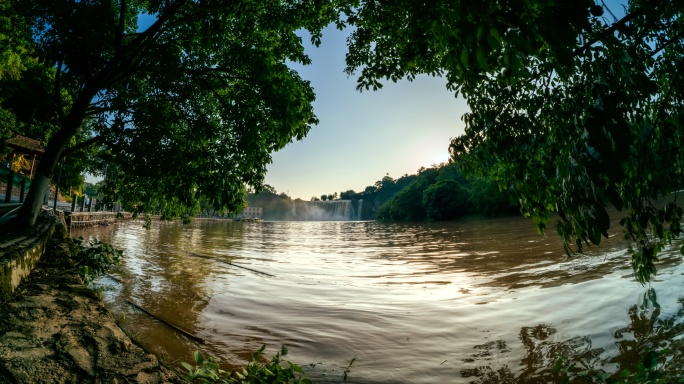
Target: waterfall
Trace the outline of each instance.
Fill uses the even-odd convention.
[[[351,200],[335,200],[331,201],[298,201],[297,203],[299,206],[297,210],[293,207],[293,215],[295,211],[299,215],[294,215],[293,220],[312,221],[344,221],[353,219],[352,218]]]
[[[362,220],[362,215],[363,199],[359,199],[357,202],[358,206],[357,220]]]

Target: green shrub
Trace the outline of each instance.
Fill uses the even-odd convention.
[[[183,362],[181,364],[187,372],[184,374],[184,378],[192,383],[238,384],[276,384],[280,383],[297,384],[312,383],[309,379],[305,377],[303,368],[282,358],[287,355],[288,351],[285,345],[281,346],[281,351],[264,363],[261,358],[266,345],[263,345],[260,349],[252,354],[252,359],[248,365],[240,371],[229,373],[220,369],[217,360],[212,357],[205,357],[197,350],[193,355],[196,366]]]
[[[116,264],[120,261],[123,251],[115,248],[111,245],[97,240],[84,240],[82,236],[77,239],[72,239],[72,247],[71,251],[72,257],[85,284],[89,285],[95,277],[102,276],[111,266]]]

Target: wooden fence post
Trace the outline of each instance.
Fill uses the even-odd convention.
[[[11,194],[13,187],[14,176],[14,172],[10,169],[8,178],[7,182],[7,186],[5,196],[5,203],[9,203],[11,200]]]
[[[22,178],[21,186],[20,189],[19,202],[22,203],[24,202],[24,198],[26,183],[26,179],[24,178]]]

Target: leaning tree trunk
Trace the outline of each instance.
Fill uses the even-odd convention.
[[[61,155],[64,150],[71,139],[76,133],[83,122],[87,108],[97,91],[95,86],[85,87],[74,103],[71,109],[62,121],[61,127],[54,136],[50,138],[44,154],[39,164],[25,200],[18,214],[17,219],[18,224],[24,226],[29,227],[33,226],[41,210],[44,198],[49,189],[49,182],[53,175]]]

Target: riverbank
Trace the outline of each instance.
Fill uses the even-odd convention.
[[[0,305],[0,383],[178,383],[182,382],[174,373],[160,364],[156,357],[145,352],[133,343],[116,324],[112,315],[106,308],[96,293],[83,285],[71,259],[68,244],[68,235],[64,222],[59,221],[48,243],[45,253],[33,271],[9,299]]]

